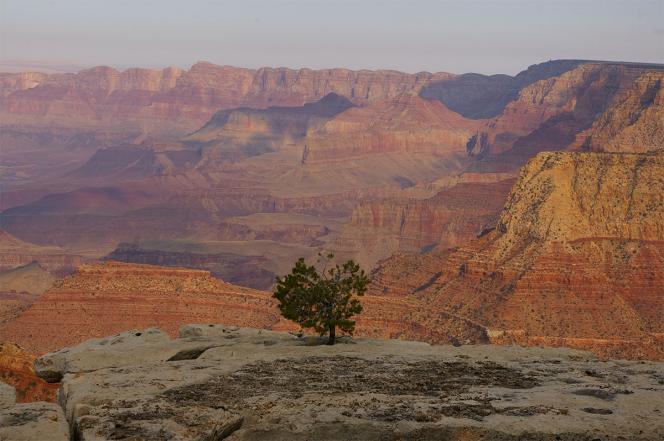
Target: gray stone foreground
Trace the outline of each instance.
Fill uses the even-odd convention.
[[[0,382],[0,441],[40,441],[45,440],[52,441],[70,441],[70,431],[62,409],[58,404],[41,402],[20,404],[15,402],[16,393],[13,387]]]
[[[83,440],[398,440],[664,440],[664,362],[600,361],[586,352],[564,349],[507,347],[480,345],[455,347],[394,340],[343,339],[335,346],[320,345],[319,339],[269,331],[201,324],[182,327],[179,339],[171,340],[160,330],[131,331],[104,339],[97,339],[44,356],[36,364],[40,376],[52,380],[63,378],[59,398],[74,439]],[[0,439],[39,439],[18,436],[27,426],[10,426],[11,436]]]

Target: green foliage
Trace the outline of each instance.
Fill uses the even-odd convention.
[[[328,268],[334,256],[330,254],[324,256],[320,255],[319,264],[324,260],[323,268],[319,271],[314,265],[310,266],[305,263],[304,258],[300,258],[295,264],[291,273],[281,278],[277,278],[277,284],[273,295],[279,302],[279,309],[284,317],[297,323],[304,328],[312,328],[322,336],[326,333],[331,333],[327,344],[334,344],[336,328],[352,335],[356,323],[350,318],[362,311],[362,306],[357,297],[365,294],[370,281],[359,265],[351,259],[342,265],[337,264]]]

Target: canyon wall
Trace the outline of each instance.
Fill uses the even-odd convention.
[[[428,100],[412,95],[404,95],[396,98],[374,102],[364,107],[347,110],[320,127],[311,129],[307,135],[306,143],[308,148],[307,161],[311,161],[349,157],[370,154],[386,153],[395,151],[413,153],[424,152],[442,155],[465,154],[465,146],[468,139],[479,126],[476,122],[466,119],[447,108],[439,101]]]
[[[664,144],[664,71],[646,72],[637,78],[632,87],[617,100],[616,104],[605,111],[593,124],[590,130],[589,145],[592,150],[617,152],[624,151],[642,152],[660,149]]]
[[[109,67],[98,67],[81,71],[75,74],[0,74],[0,114],[4,126],[49,127],[103,129],[127,136],[146,134],[184,134],[200,127],[218,110],[242,107],[262,108],[277,105],[298,105],[319,99],[332,92],[345,96],[358,104],[397,96],[404,93],[417,92],[430,81],[450,78],[450,74],[409,74],[393,71],[352,71],[343,69],[313,70],[308,69],[266,68],[255,70],[198,62],[188,70],[169,68],[160,70],[146,69],[129,69],[121,72]]]
[[[28,265],[34,262],[38,264],[53,274],[62,275],[72,272],[76,268],[87,260],[81,256],[71,254],[60,248],[56,247],[40,246],[20,240],[0,228],[0,271],[6,271],[23,266]]]
[[[131,329],[158,327],[176,336],[178,328],[186,323],[214,323],[293,331],[299,328],[281,317],[270,292],[253,290],[232,285],[212,277],[208,271],[107,261],[103,263],[83,266],[75,273],[58,282],[27,310],[16,319],[0,324],[0,339],[17,343],[35,353],[42,353],[81,342],[92,337],[99,337]],[[477,341],[487,338],[484,329],[462,320],[446,320],[446,326],[440,327],[437,320],[426,322],[421,319],[426,312],[416,299],[394,299],[383,297],[367,296],[362,299],[366,311],[358,318],[357,329],[358,335],[388,338],[447,341],[451,322],[461,330],[457,334],[468,340]]]
[[[509,197],[495,230],[448,254],[432,254],[428,265],[421,265],[424,272],[418,279],[425,282],[415,287],[405,273],[395,269],[404,265],[404,257],[386,260],[377,272],[378,294],[403,296],[405,292],[431,304],[430,308],[439,309],[485,326],[494,342],[557,345],[586,348],[607,356],[663,358],[664,281],[660,269],[664,267],[664,226],[661,221],[664,208],[664,153],[650,154],[549,153],[537,155],[523,170]]]
[[[489,120],[468,143],[468,154],[479,156],[492,155],[495,165],[506,167],[505,163],[519,166],[540,151],[553,150],[571,150],[588,149],[588,142],[595,151],[643,151],[655,148],[664,126],[661,116],[661,78],[664,67],[657,65],[637,65],[626,63],[599,63],[587,62],[559,75],[536,81],[522,88],[513,101],[509,102],[498,116]],[[617,136],[629,137],[619,145],[620,140],[608,141]]]
[[[172,334],[176,334],[179,326],[187,322],[222,322],[267,327],[278,321],[279,315],[270,298],[266,293],[232,285],[211,277],[209,271],[122,263],[110,261],[102,264],[83,265],[72,275],[61,280],[17,319],[3,325],[0,330],[0,339],[17,343],[29,350],[40,353],[59,347],[72,345],[91,337],[99,337],[133,328],[142,328],[157,326]]]
[[[361,203],[354,211],[350,223],[350,228],[360,228],[383,229],[399,237],[407,248],[419,249],[435,245],[443,247],[452,247],[468,241],[481,232],[483,226],[495,223],[495,217],[501,210],[505,199],[514,181],[511,179],[490,184],[476,183],[462,183],[441,191],[431,198],[420,200],[378,200]]]

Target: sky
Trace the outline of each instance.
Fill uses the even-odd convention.
[[[0,0],[0,63],[15,60],[83,65],[108,65],[120,68],[177,66],[186,68],[200,59],[220,64],[255,68],[265,66],[281,67],[394,69],[409,72],[430,71],[496,73],[514,74],[532,64],[552,59],[566,58],[664,63],[664,0],[310,0]]]

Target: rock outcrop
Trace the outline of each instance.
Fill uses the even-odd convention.
[[[0,345],[0,384],[3,383],[10,385],[15,389],[15,400],[20,403],[26,402],[43,401],[49,402],[54,401],[59,384],[54,383],[48,383],[36,375],[33,363],[36,357],[17,345],[9,342],[2,342]]]
[[[34,402],[32,403],[20,403],[4,408],[0,407],[0,439],[15,441],[33,441],[37,440],[70,441],[70,431],[62,408],[54,403]]]
[[[55,348],[78,343],[92,337],[99,337],[130,328],[140,328],[158,326],[175,335],[179,326],[186,322],[219,320],[258,327],[268,327],[279,320],[279,315],[267,293],[232,285],[211,277],[209,271],[131,264],[109,261],[102,264],[90,264],[81,266],[74,274],[59,281],[36,302],[16,319],[0,326],[0,339],[15,342],[35,353],[42,353]]]
[[[600,362],[587,353],[566,349],[552,349],[480,346],[433,346],[412,342],[342,338],[336,346],[320,345],[320,339],[270,331],[205,324],[183,326],[176,340],[160,340],[158,344],[184,356],[167,359],[152,347],[157,330],[136,331],[89,342],[47,355],[37,362],[57,367],[58,377],[63,377],[59,401],[74,432],[79,440],[144,439],[314,440],[358,439],[541,440],[652,440],[664,436],[660,398],[664,368],[660,363]],[[209,348],[195,353],[189,350],[194,345]]]
[[[395,272],[396,278],[390,278],[392,269],[403,264],[403,260],[384,262],[378,276],[380,289],[389,294],[392,285],[397,287],[397,296],[409,290],[411,295],[429,303],[432,310],[442,310],[486,327],[491,340],[498,343],[541,344],[586,348],[604,356],[664,359],[663,321],[664,311],[664,282],[661,270],[664,266],[664,225],[662,221],[664,210],[664,153],[651,154],[565,153],[542,153],[525,166],[509,197],[495,230],[451,253],[430,255],[435,262],[422,267],[429,270],[429,277],[422,275],[417,280],[428,280],[420,286],[410,285],[405,272]]]
[[[17,396],[16,390],[10,385],[3,382],[6,378],[2,370],[0,370],[1,375],[0,380],[0,440],[17,441],[33,441],[37,440],[70,441],[70,430],[62,408],[58,404],[45,402],[16,402]],[[0,349],[0,366],[7,361],[7,348],[4,344]],[[43,380],[33,376],[32,382],[46,384]],[[58,385],[50,385],[52,390]],[[18,399],[26,398],[19,394]]]

